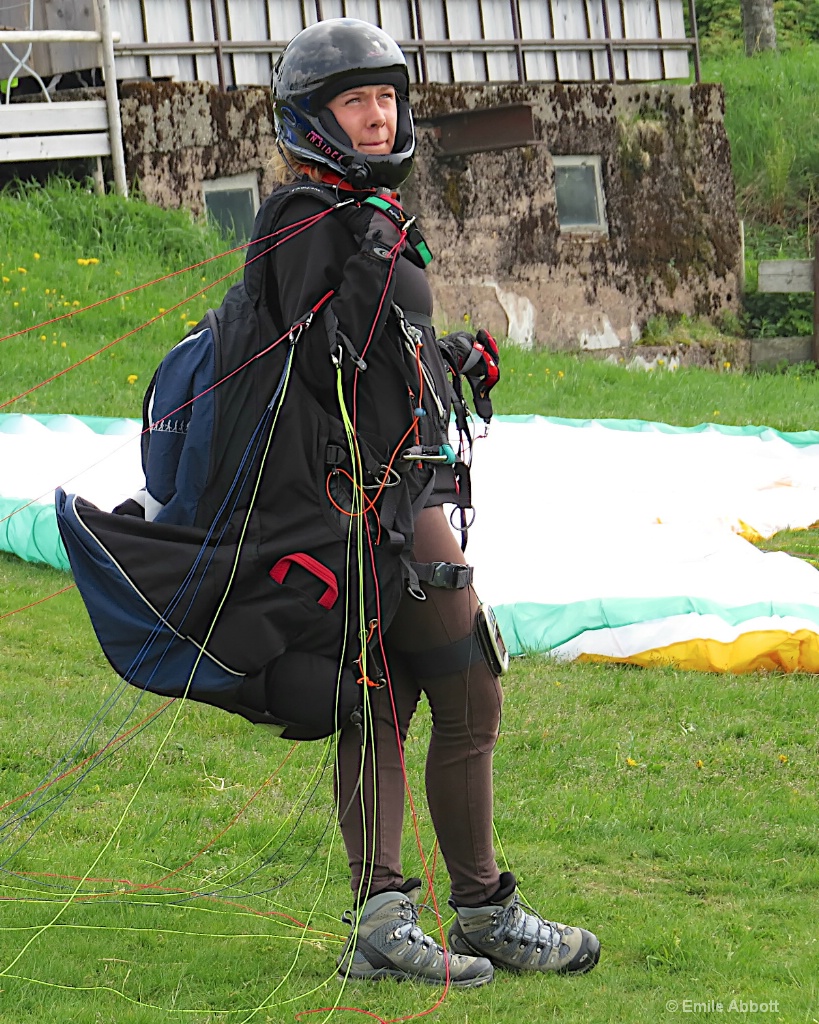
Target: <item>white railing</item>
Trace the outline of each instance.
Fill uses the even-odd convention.
[[[0,30],[0,44],[16,63],[14,74],[25,69],[41,83],[45,103],[11,103],[13,75],[9,76],[6,100],[0,107],[0,163],[76,158],[110,156],[113,166],[115,191],[122,196],[128,195],[120,114],[115,70],[113,45],[120,37],[111,30],[109,0],[96,0],[99,16],[100,31],[60,30]],[[105,88],[105,100],[54,102],[39,76],[29,63],[32,45],[38,43],[95,43],[99,45]],[[29,48],[23,57],[13,54],[8,46],[24,44]]]

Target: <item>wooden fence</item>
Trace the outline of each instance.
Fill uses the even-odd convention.
[[[805,260],[772,260],[760,261],[758,269],[759,273],[758,290],[764,293],[813,293],[813,337],[756,339],[752,348],[752,363],[756,365],[775,363],[784,361],[789,363],[812,361],[819,366],[819,235],[814,241],[814,258]]]
[[[0,107],[0,162],[7,163],[89,157],[97,159],[98,185],[102,185],[101,157],[110,156],[113,166],[115,190],[122,195],[128,195],[113,49],[114,41],[120,39],[111,29],[109,0],[96,0],[99,18],[99,31],[69,30],[0,30],[0,43],[22,46],[25,52],[16,61],[19,73],[32,72],[43,87],[46,103],[3,103]],[[29,63],[32,46],[44,43],[55,45],[65,44],[92,43],[98,47],[105,83],[105,100],[55,102]]]

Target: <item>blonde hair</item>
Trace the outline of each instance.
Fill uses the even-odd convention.
[[[291,184],[301,179],[305,175],[315,182],[321,181],[322,169],[316,164],[305,162],[278,141],[269,165],[272,177],[276,185]]]

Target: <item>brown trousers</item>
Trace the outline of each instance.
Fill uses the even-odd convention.
[[[357,725],[348,725],[339,736],[336,788],[341,824],[356,897],[397,888],[402,884],[401,845],[405,798],[403,762],[406,733],[423,692],[431,708],[432,732],[426,762],[426,793],[429,810],[450,879],[452,898],[461,905],[481,905],[499,888],[499,870],[494,856],[492,824],[493,806],[492,756],[500,725],[502,694],[499,682],[481,658],[458,673],[422,679],[415,678],[401,652],[430,651],[462,639],[472,633],[478,601],[472,589],[450,590],[423,585],[428,600],[420,602],[406,593],[384,640],[390,674],[388,687],[367,690],[373,725],[362,732]],[[420,562],[465,562],[442,508],[424,508],[416,523],[414,559]]]

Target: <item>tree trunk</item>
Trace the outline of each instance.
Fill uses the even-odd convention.
[[[741,0],[742,18],[744,31],[745,51],[747,56],[751,56],[755,53],[766,50],[776,50],[776,32],[774,22],[773,0]]]

